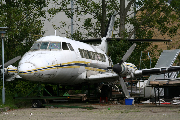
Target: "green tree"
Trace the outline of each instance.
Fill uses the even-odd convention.
[[[19,55],[22,55],[29,50],[34,41],[42,35],[43,35],[43,31],[42,30],[43,24],[40,18],[45,17],[45,10],[42,9],[47,6],[47,2],[43,0],[6,0],[0,2],[0,26],[5,26],[9,28],[7,31],[7,38],[6,38],[4,46],[5,46],[5,62]]]
[[[4,43],[4,47],[5,55],[4,53],[5,58],[5,62],[17,56],[21,55],[21,56],[25,54],[29,49],[32,46],[33,42],[44,34],[43,30],[42,32],[43,23],[40,18],[46,17],[46,12],[44,8],[48,5],[48,2],[47,2],[43,0],[5,0],[3,1],[1,0],[0,5],[0,26],[3,27],[5,26],[9,28],[7,31],[7,36]],[[30,90],[34,84],[26,81],[14,81],[12,82],[5,82],[6,92],[8,94],[14,94],[16,91],[20,94],[24,94]],[[0,89],[2,86],[2,80],[0,83]],[[0,61],[2,61],[2,56],[1,58],[0,56]],[[0,49],[2,49],[1,46],[0,44]],[[17,62],[16,65],[17,67]],[[0,55],[1,56],[1,52]]]
[[[103,33],[102,24],[104,18],[107,26],[108,18],[113,14],[114,10],[118,12],[115,23],[114,27],[114,31],[117,31],[118,34],[114,34],[114,37],[122,37],[125,41],[115,42],[111,43],[109,51],[109,55],[112,56],[114,63],[117,63],[123,56],[126,51],[132,44],[124,39],[133,37],[135,34],[135,38],[146,39],[151,39],[154,34],[154,29],[158,29],[162,35],[166,34],[172,38],[176,33],[179,28],[179,7],[180,3],[179,0],[171,0],[171,4],[167,4],[168,0],[150,0],[152,1],[146,0],[130,0],[125,7],[125,0],[115,0],[105,1],[105,10],[104,10],[104,3],[103,5],[104,0],[100,1],[78,0],[74,1],[74,13],[71,13],[69,7],[71,3],[70,0],[59,1],[55,0],[55,4],[59,5],[56,10],[55,8],[49,9],[49,13],[54,15],[60,12],[64,11],[68,18],[71,18],[73,14],[75,17],[75,21],[80,21],[84,23],[81,25],[83,26],[78,26],[76,31],[72,37],[77,40],[80,39],[85,39],[90,38],[101,37]],[[133,53],[128,61],[136,64],[137,65],[139,64],[140,52],[146,50],[149,46],[155,47],[150,43],[137,43],[137,49]],[[149,50],[150,54],[153,58],[152,58],[155,63],[157,54],[154,56],[154,52],[159,53],[153,49]],[[134,27],[129,31],[125,28],[125,24],[132,24]],[[86,15],[91,15],[93,18],[87,18],[83,21],[80,18],[80,16],[84,16]],[[66,35],[68,36],[69,32],[66,30]],[[132,11],[129,15],[128,11]],[[106,15],[103,14],[104,11]]]

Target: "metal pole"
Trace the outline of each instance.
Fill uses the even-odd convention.
[[[159,89],[159,85],[158,88],[158,96],[159,106],[160,104],[160,100]]]
[[[2,95],[2,104],[5,104],[5,94],[4,81],[4,41],[2,37],[2,68],[3,78],[3,82]]]
[[[156,103],[156,87],[154,87],[155,97],[155,105]]]
[[[141,64],[142,58],[141,60],[142,54],[142,50],[141,52],[140,60],[140,64],[139,71],[141,68]]]
[[[3,37],[5,36],[2,36],[6,34],[6,31],[5,30],[9,28],[7,27],[0,27],[0,38],[2,38],[2,68],[3,78],[2,77],[3,81],[2,96],[2,104],[5,104],[5,93],[4,80],[4,41]]]
[[[74,5],[73,0],[71,0],[71,15],[72,13],[71,20],[71,38],[72,40],[73,30],[73,13],[74,15],[73,10],[73,3]]]
[[[148,51],[148,56],[150,60],[150,69],[151,67],[151,58],[149,54],[149,53]]]

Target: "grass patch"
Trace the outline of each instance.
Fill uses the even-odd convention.
[[[9,94],[5,95],[5,104],[2,103],[2,94],[0,94],[1,99],[0,100],[0,108],[3,108],[8,107],[10,109],[16,109],[20,108],[31,107],[31,101],[29,100],[18,100],[20,99],[16,100],[12,98],[15,96],[11,95],[7,95]]]

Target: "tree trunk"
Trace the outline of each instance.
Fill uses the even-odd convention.
[[[105,36],[105,32],[106,28],[105,26],[106,14],[106,9],[105,0],[102,0],[102,15],[101,28],[101,37],[105,37],[104,34]]]
[[[120,0],[120,20],[119,33],[119,37],[124,38],[125,26],[125,20],[126,16],[125,15],[125,0]]]
[[[10,9],[14,6],[12,0],[5,0],[6,4],[6,8],[8,23],[7,21],[6,25],[9,29],[8,30],[9,33],[11,30],[11,24],[13,23],[12,20],[12,11],[11,13],[12,9]],[[11,50],[13,46],[11,46],[11,44],[12,38],[11,40],[12,37],[8,38],[7,37],[5,44],[6,42],[5,47],[5,62],[9,60],[10,60],[10,56],[11,56],[10,50]]]

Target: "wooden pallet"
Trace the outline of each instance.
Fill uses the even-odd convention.
[[[178,85],[176,86],[180,85],[180,80],[166,81],[168,80],[164,81],[151,81],[150,80],[149,85],[155,85],[164,86],[168,85],[166,86],[171,85],[169,86],[174,85]]]

